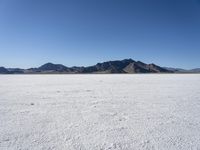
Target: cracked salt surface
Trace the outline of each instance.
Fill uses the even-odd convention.
[[[200,149],[200,79],[200,75],[184,74],[176,75],[178,74],[149,74],[147,75],[4,75],[0,76],[0,149],[4,150],[23,150],[27,149],[34,150],[46,149],[59,150],[122,150],[150,150],[167,150],[171,149],[177,150]]]

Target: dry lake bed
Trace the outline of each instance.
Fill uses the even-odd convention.
[[[0,75],[0,149],[3,150],[115,150],[195,150],[200,149],[200,74],[139,74],[135,75]]]

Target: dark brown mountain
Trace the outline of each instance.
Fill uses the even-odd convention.
[[[131,59],[124,59],[126,60],[118,61],[110,61],[101,63],[97,63],[97,64],[93,66],[87,67],[84,68],[83,73],[128,73],[123,69],[131,63],[134,63],[135,61]]]
[[[87,67],[84,68],[83,73],[171,73],[173,72],[166,69],[165,69],[154,64],[146,64],[142,62],[138,61],[137,62],[131,59],[124,59],[126,60],[118,61],[111,61],[100,63],[97,64],[93,66]]]

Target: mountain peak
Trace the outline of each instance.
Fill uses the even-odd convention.
[[[49,62],[43,65],[38,68],[40,71],[58,71],[62,72],[67,70],[68,68],[65,66],[61,64],[54,64]]]

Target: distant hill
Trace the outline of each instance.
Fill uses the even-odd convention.
[[[50,73],[51,72],[59,72],[57,73],[62,72],[60,73],[65,72],[67,72],[65,73],[70,72],[71,72],[71,69],[61,64],[59,64],[47,63],[43,65],[38,68],[37,69],[38,72]]]
[[[172,71],[176,73],[200,73],[200,68],[197,68],[188,70],[186,69],[177,68],[163,67],[166,69]]]
[[[88,73],[96,73],[100,74],[103,73],[107,74],[118,73],[126,73],[130,74],[139,73],[185,73],[187,72],[192,73],[190,72],[199,73],[200,69],[186,70],[177,68],[173,68],[161,67],[155,64],[147,64],[140,61],[135,61],[131,59],[126,59],[122,60],[110,61],[99,63],[95,65],[86,67],[67,67],[61,64],[59,64],[47,63],[37,68],[22,69],[18,68],[8,68],[0,67],[0,74],[70,74],[83,73],[81,74]]]
[[[168,67],[164,67],[165,69],[175,72],[186,72],[187,70],[179,68],[174,68]]]
[[[198,68],[190,70],[190,72],[199,73],[200,73],[200,68]]]
[[[6,68],[2,67],[0,67],[0,74],[8,74],[9,72]]]
[[[10,74],[20,74],[24,73],[24,69],[16,68],[6,68],[8,72],[9,71]]]

